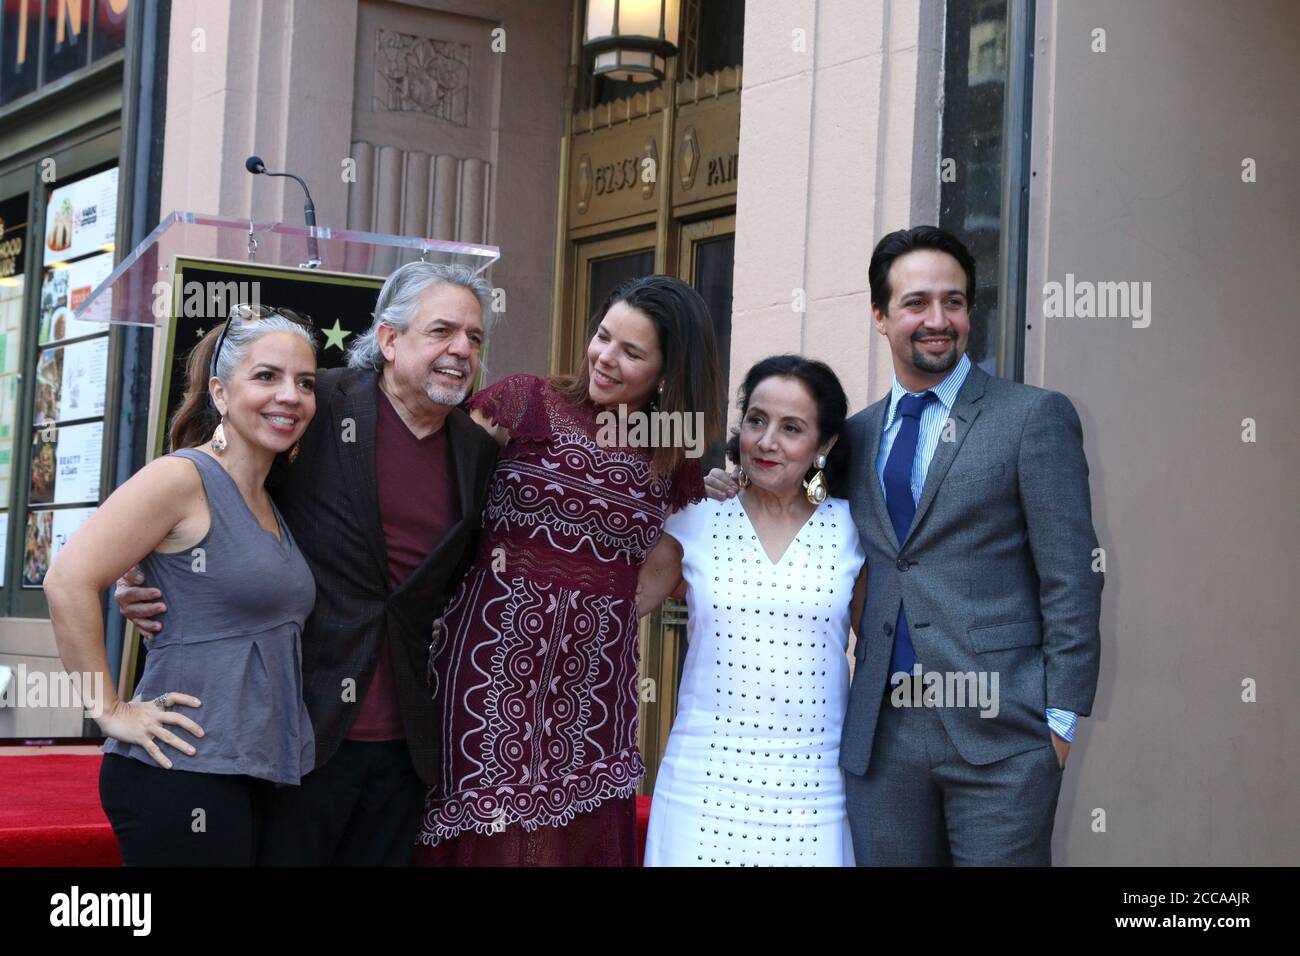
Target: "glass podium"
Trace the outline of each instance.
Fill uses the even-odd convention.
[[[492,246],[173,211],[77,306],[73,317],[80,321],[154,327],[148,448],[150,458],[163,453],[166,423],[182,397],[185,357],[207,331],[225,320],[236,301],[291,307],[312,318],[318,331],[318,360],[321,367],[336,367],[346,362],[347,340],[369,328],[376,295],[385,278],[398,267],[416,260],[464,266],[479,275],[500,257],[499,249]]]
[[[100,283],[75,311],[75,318],[117,324],[160,325],[168,320],[173,265],[178,256],[213,260],[383,278],[403,264],[416,260],[464,265],[479,274],[499,258],[499,250],[493,246],[245,219],[188,212],[172,212]],[[310,268],[307,263],[317,258],[321,264]]]

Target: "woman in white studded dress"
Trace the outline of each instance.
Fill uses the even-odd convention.
[[[727,501],[705,500],[672,515],[641,576],[640,607],[645,613],[685,587],[689,611],[688,646],[675,721],[654,790],[645,857],[645,866],[776,865],[853,866],[838,748],[849,687],[847,648],[852,610],[862,599],[864,557],[846,500],[828,496],[821,470],[847,414],[847,401],[838,379],[826,364],[786,354],[765,359],[750,370],[740,391],[741,422],[727,449],[741,469],[742,494]]]

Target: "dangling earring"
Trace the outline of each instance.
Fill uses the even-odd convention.
[[[737,466],[736,479],[741,490],[747,489],[751,483],[749,478],[744,471],[742,466]]]
[[[288,462],[291,466],[296,461],[300,453],[300,441],[298,441],[289,451],[287,456]]]
[[[216,427],[213,433],[211,441],[213,452],[219,456],[227,449],[227,442],[224,433],[224,418]]]
[[[826,464],[826,458],[825,454],[819,454],[815,461],[816,472],[810,480],[803,483],[807,499],[811,504],[818,505],[825,501],[828,496],[828,491],[823,470]]]
[[[662,396],[664,388],[664,384],[661,380],[656,393],[652,397],[649,405],[650,411],[656,411],[659,406],[659,402]]]

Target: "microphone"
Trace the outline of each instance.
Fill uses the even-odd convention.
[[[260,157],[252,155],[245,160],[245,169],[252,174],[284,177],[293,179],[303,188],[305,197],[304,212],[306,225],[311,228],[316,228],[315,208],[307,185],[303,179],[294,174],[286,172],[269,172]],[[300,264],[301,268],[318,268],[321,264],[316,236],[308,235],[307,241],[308,262]]]

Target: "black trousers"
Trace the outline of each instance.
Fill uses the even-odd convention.
[[[273,784],[250,777],[171,770],[116,754],[105,754],[101,765],[100,784],[101,801],[117,839],[125,866],[253,866]]]
[[[300,787],[277,788],[271,800],[258,863],[273,866],[322,865],[409,866],[428,789],[416,774],[405,740],[369,743],[345,740],[326,764],[303,777]]]

